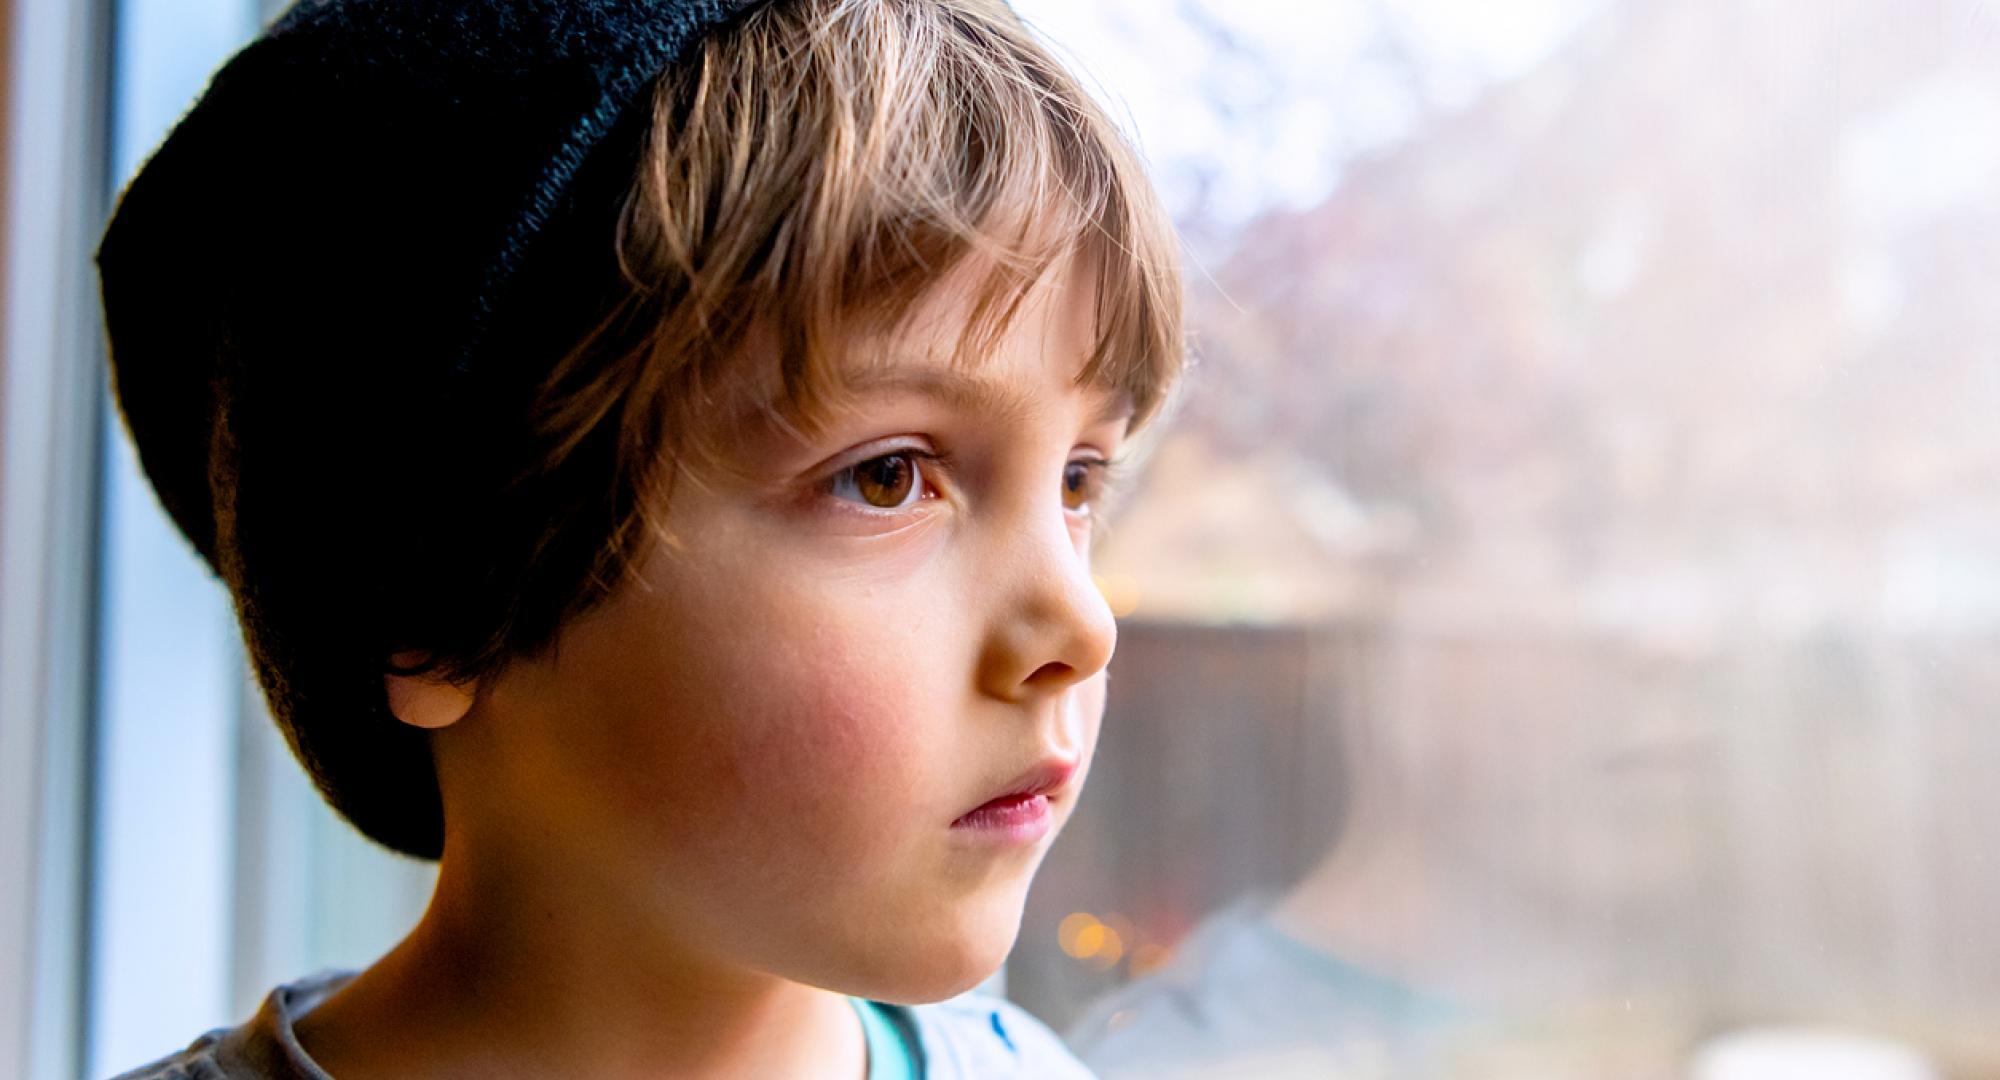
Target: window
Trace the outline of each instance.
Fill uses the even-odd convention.
[[[1238,1076],[1526,1075],[2000,1076],[2000,859],[1991,854],[2000,752],[2000,384],[1992,287],[2000,267],[2000,17],[1986,3],[1373,0],[1355,4],[1016,0],[1101,87],[1146,154],[1185,235],[1197,369],[1099,543],[1099,581],[1122,624],[1090,793],[1041,868],[1001,989],[1058,1029],[1104,1077]],[[103,397],[86,254],[109,198],[270,9],[254,0],[13,0],[0,556],[0,867],[34,867],[0,894],[0,1033],[31,1077],[104,1076],[246,1016],[270,985],[323,966],[362,966],[401,936],[427,899],[430,868],[377,851],[331,816],[291,760],[246,673],[227,596],[161,514]]]
[[[1536,1074],[1988,1076],[2000,1068],[1990,1020],[2000,999],[1999,875],[1979,838],[1995,816],[1994,651],[2000,620],[2000,458],[1990,292],[2000,217],[2000,97],[1992,11],[1981,5],[1682,4],[1583,0],[1511,4],[1024,3],[1127,104],[1188,236],[1199,384],[1101,548],[1099,569],[1124,616],[1100,755],[1082,811],[1042,869],[1010,972],[1015,997],[1073,1035],[1087,1060],[1108,1076],[1292,1075],[1496,1075],[1502,1061]]]

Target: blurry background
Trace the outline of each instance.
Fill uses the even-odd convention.
[[[1015,996],[1060,1025],[1096,996],[1168,964],[1198,919],[1248,892],[1292,888],[1343,847],[1389,832],[1412,917],[1381,909],[1382,937],[1421,924],[1429,945],[1382,948],[1373,967],[1454,993],[1578,1011],[1654,1012],[1661,1042],[1696,1041],[1753,1024],[1829,1024],[1917,1043],[1940,1072],[2000,1077],[2000,861],[1991,838],[2000,806],[2000,362],[2000,22],[1988,4],[1698,0],[1296,4],[1103,2],[1024,5],[1122,96],[1190,240],[1199,380],[1100,552],[1099,570],[1124,614],[1100,759],[1082,810],[1040,876],[1009,982]],[[1373,790],[1397,812],[1350,821],[1355,790]],[[1365,925],[1332,932],[1372,948]]]
[[[1287,897],[1295,935],[1403,986],[1542,1018],[1505,1075],[1765,1077],[1728,1036],[1796,1028],[1893,1041],[1900,1058],[1853,1053],[1815,1076],[2000,1076],[2000,728],[2000,539],[2000,160],[2000,13],[1974,0],[1351,0],[1017,0],[1113,105],[1150,161],[1186,236],[1198,368],[1184,409],[1160,437],[1100,546],[1100,581],[1122,620],[1103,741],[1082,808],[1043,866],[1003,985],[1056,1028],[1083,1031],[1154,979],[1198,1000],[1189,946],[1199,925],[1247,897]],[[363,965],[412,923],[429,888],[426,868],[373,850],[325,812],[272,730],[245,671],[226,596],[160,513],[107,406],[89,255],[114,193],[224,60],[276,9],[252,0],[0,0],[6,261],[0,440],[0,1076],[105,1076],[246,1015],[269,985],[323,965]],[[1198,1059],[1198,1015],[1175,1052]]]

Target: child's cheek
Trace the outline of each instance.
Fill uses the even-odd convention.
[[[924,747],[942,736],[943,702],[918,678],[924,671],[903,659],[887,636],[821,623],[830,631],[815,648],[713,654],[699,692],[678,711],[695,717],[699,737],[687,745],[661,744],[654,747],[660,767],[701,778],[670,792],[675,819],[701,822],[697,835],[728,843],[814,850],[833,845],[852,850],[892,843],[896,826],[936,778],[925,775]],[[634,807],[641,813],[657,813],[661,808]]]
[[[755,781],[755,790],[771,796],[803,816],[845,808],[865,798],[892,802],[910,797],[923,769],[922,746],[944,734],[937,726],[942,702],[933,699],[910,666],[892,651],[861,644],[824,649],[769,679],[756,722],[745,726],[738,767]]]

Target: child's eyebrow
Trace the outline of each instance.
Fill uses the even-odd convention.
[[[932,366],[889,366],[863,369],[844,379],[843,388],[850,393],[893,391],[912,392],[932,397],[961,412],[988,416],[1007,422],[1019,422],[1034,415],[1038,407],[1033,395],[1006,382],[951,369]],[[1088,419],[1091,426],[1129,418],[1135,412],[1126,393],[1099,391],[1100,403]]]

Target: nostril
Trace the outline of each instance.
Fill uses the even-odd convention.
[[[1073,680],[1075,676],[1075,669],[1069,664],[1058,661],[1051,661],[1038,668],[1030,677],[1030,682],[1039,683],[1049,681],[1066,681]]]

